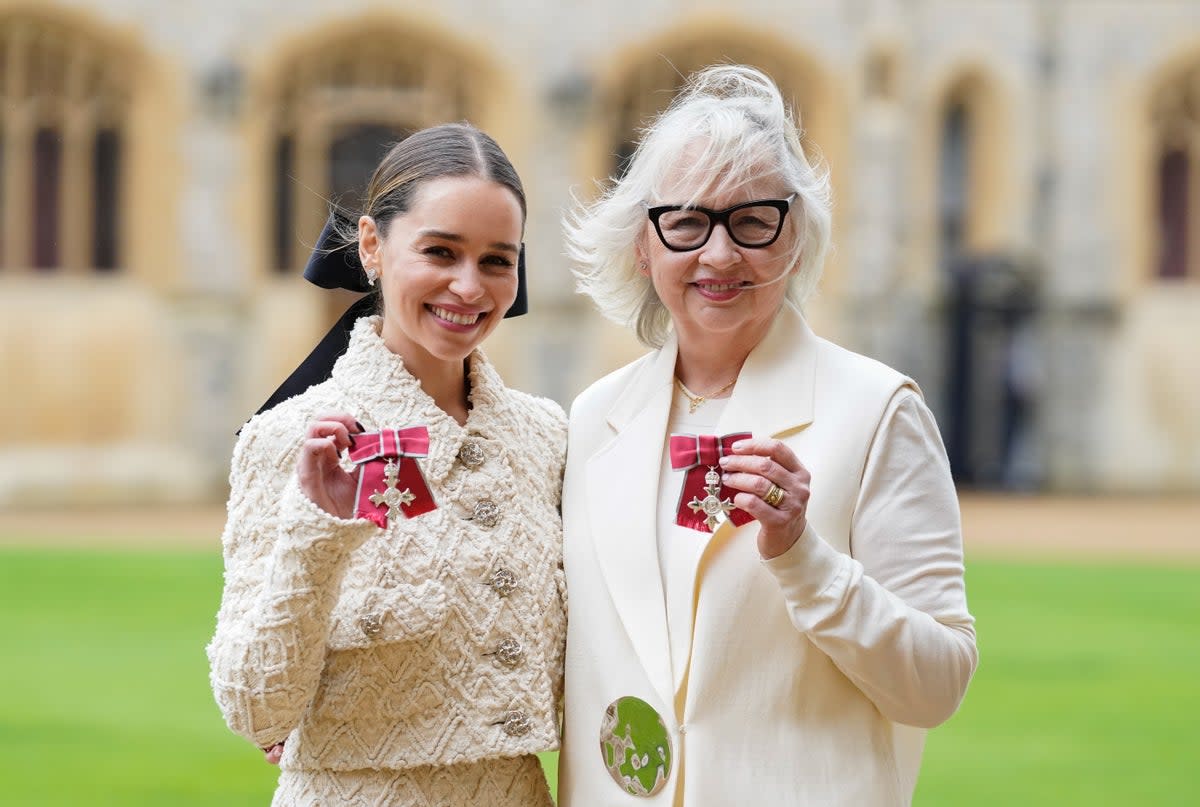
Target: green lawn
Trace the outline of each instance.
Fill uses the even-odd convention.
[[[1200,713],[1200,568],[1057,566],[975,562],[968,573],[972,608],[979,621],[983,663],[960,715],[930,735],[916,805],[1190,805],[1200,803],[1195,719]],[[0,797],[5,805],[267,805],[274,773],[252,748],[226,731],[209,694],[204,653],[220,591],[220,560],[213,554],[0,550],[0,609],[4,654],[0,669]]]

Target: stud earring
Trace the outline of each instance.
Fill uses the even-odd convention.
[[[377,269],[372,265],[367,265],[364,269],[369,286],[374,286],[377,278]]]

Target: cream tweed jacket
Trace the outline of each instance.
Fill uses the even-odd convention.
[[[479,350],[469,357],[472,409],[463,427],[437,407],[378,336],[379,318],[358,320],[348,350],[336,363],[331,378],[246,423],[233,453],[227,523],[223,536],[225,583],[215,634],[208,648],[213,691],[229,727],[261,748],[286,740],[283,769],[402,769],[523,755],[557,747],[565,621],[559,505],[566,425],[563,409],[551,401],[508,389]],[[390,519],[386,531],[363,519],[343,520],[321,510],[300,491],[293,471],[306,426],[317,414],[348,412],[369,431],[425,424],[430,436],[429,456],[418,461],[438,508],[418,517]]]

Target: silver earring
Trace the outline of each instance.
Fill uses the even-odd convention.
[[[639,270],[643,271],[647,270],[648,266],[648,261],[641,261],[638,266]]]
[[[369,286],[374,286],[377,278],[377,269],[373,266],[366,266],[364,269]]]

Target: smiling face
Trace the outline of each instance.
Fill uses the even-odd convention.
[[[419,187],[407,212],[391,219],[382,238],[374,220],[365,215],[359,222],[360,252],[364,265],[378,270],[384,309],[382,335],[385,344],[404,359],[406,365],[417,376],[441,363],[461,363],[495,328],[515,299],[518,284],[517,263],[523,223],[520,205],[512,191],[497,182],[474,176],[453,176],[428,181]]]
[[[638,242],[638,256],[658,296],[670,314],[682,349],[691,346],[701,347],[718,341],[725,346],[736,346],[747,353],[765,336],[787,293],[786,276],[792,273],[789,254],[795,235],[787,219],[778,240],[762,248],[741,247],[732,240],[725,224],[717,225],[704,245],[689,251],[672,251],[663,244],[654,226],[648,219]],[[756,200],[783,199],[792,194],[778,177],[768,176],[743,183],[729,183],[726,188],[709,192],[667,179],[661,205],[690,202],[696,206],[719,210]],[[778,280],[760,288],[747,287]]]

